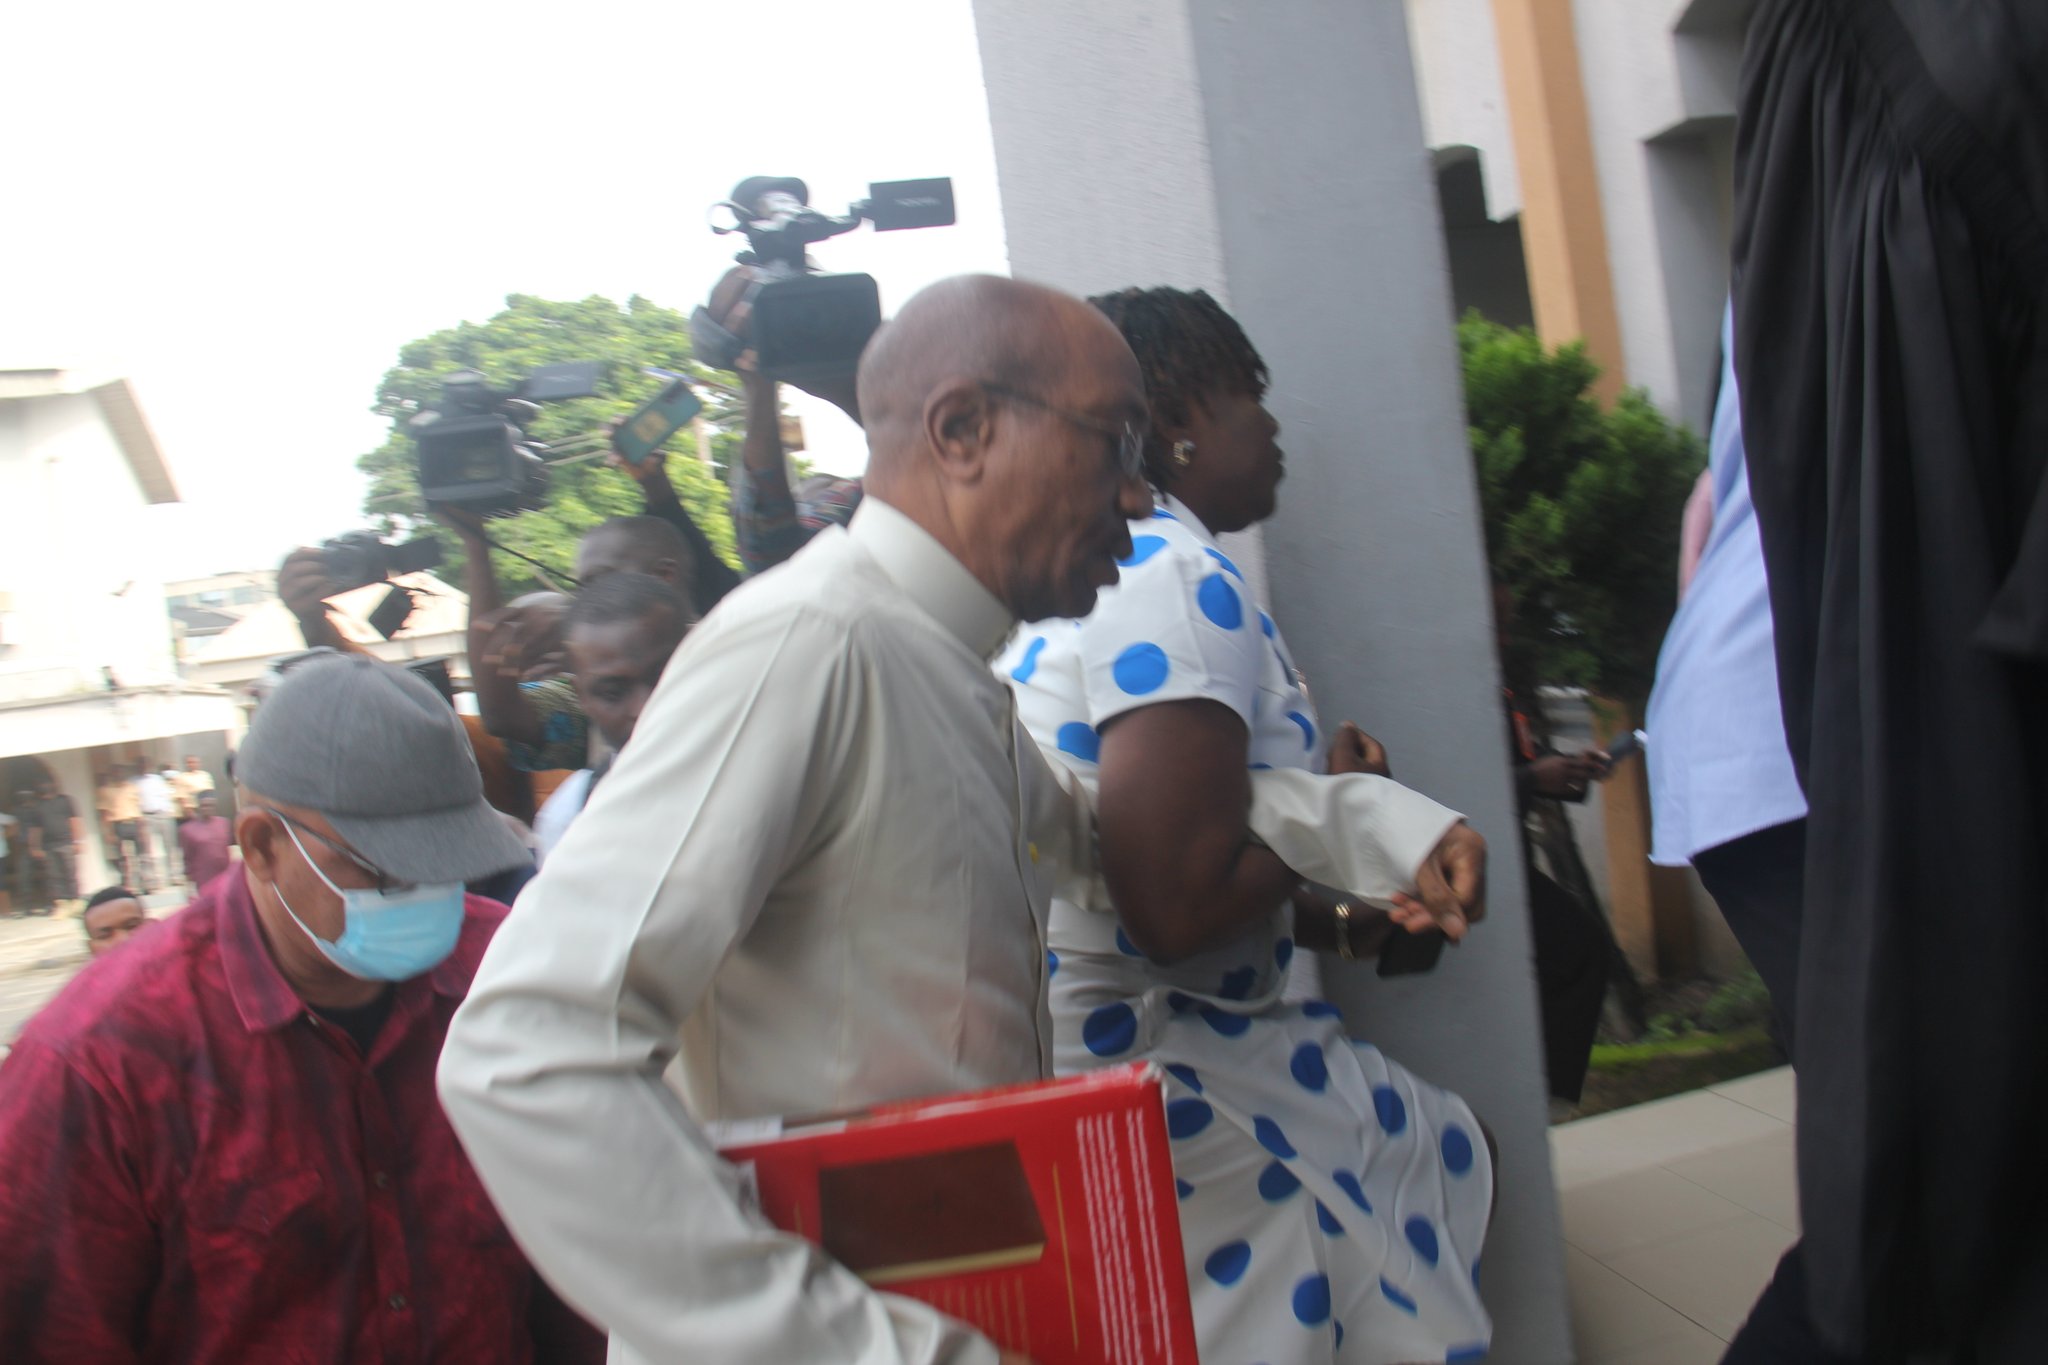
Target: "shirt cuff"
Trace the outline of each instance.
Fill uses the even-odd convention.
[[[1323,776],[1300,770],[1276,769],[1251,772],[1252,804],[1249,821],[1253,833],[1299,875],[1374,902],[1387,903],[1396,892],[1413,892],[1418,867],[1463,815],[1385,778],[1367,774]]]

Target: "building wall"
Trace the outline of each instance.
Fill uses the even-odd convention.
[[[152,546],[144,534],[142,493],[93,399],[81,394],[0,402],[0,507],[6,508],[7,528],[0,540],[0,593],[8,597],[7,641],[0,644],[0,702],[104,687],[101,669],[110,667],[124,684],[159,682],[176,677],[168,618]]]
[[[1555,0],[1571,8],[1627,383],[1643,387],[1667,414],[1700,429],[1705,423],[1729,251],[1727,196],[1732,177],[1732,124],[1745,4],[1737,0]],[[1491,0],[1408,0],[1428,144],[1437,148],[1479,146],[1489,213],[1499,221],[1520,209],[1520,176],[1489,138],[1505,144],[1513,113],[1506,101]]]
[[[1330,962],[1325,981],[1353,1028],[1426,1076],[1465,1095],[1495,1130],[1504,1149],[1499,1214],[1486,1251],[1484,1286],[1497,1326],[1493,1361],[1551,1365],[1572,1355],[1544,1122],[1543,1074],[1490,612],[1461,397],[1432,161],[1423,144],[1400,7],[1335,0],[975,0],[1011,260],[1016,274],[1082,292],[1142,282],[1206,287],[1235,312],[1270,364],[1290,473],[1261,555],[1272,603],[1329,722],[1353,717],[1390,744],[1402,778],[1464,810],[1496,848],[1488,923],[1433,975],[1394,983]]]

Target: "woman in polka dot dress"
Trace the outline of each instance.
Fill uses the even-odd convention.
[[[1152,518],[1132,525],[1133,551],[1089,618],[1026,628],[995,666],[1013,682],[1022,720],[1042,746],[1091,780],[1098,793],[1103,865],[1122,918],[1099,883],[1090,908],[1055,900],[1049,931],[1057,1067],[1062,1074],[1144,1057],[1165,1064],[1184,1246],[1203,1361],[1210,1365],[1391,1365],[1480,1359],[1491,1336],[1476,1277],[1492,1199],[1492,1164],[1467,1104],[1347,1037],[1335,1005],[1281,999],[1297,931],[1291,874],[1243,828],[1249,768],[1325,768],[1316,714],[1278,630],[1213,536],[1269,517],[1282,470],[1276,424],[1261,403],[1267,372],[1238,325],[1206,295],[1157,288],[1093,300],[1124,332],[1145,371],[1156,424],[1146,458],[1162,495]],[[1304,901],[1302,942],[1335,944],[1327,903]]]

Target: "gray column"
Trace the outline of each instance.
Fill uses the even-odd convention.
[[[1401,5],[1388,0],[974,0],[1013,273],[1084,294],[1134,284],[1208,288],[1240,319],[1270,365],[1289,466],[1278,515],[1263,529],[1263,583],[1327,723],[1353,718],[1389,745],[1398,778],[1464,811],[1494,847],[1489,920],[1432,975],[1388,984],[1364,970],[1326,968],[1330,990],[1358,1034],[1471,1102],[1502,1144],[1500,1203],[1481,1278],[1496,1321],[1495,1362],[1548,1365],[1571,1359],[1524,889],[1490,605],[1431,162],[1424,147]]]

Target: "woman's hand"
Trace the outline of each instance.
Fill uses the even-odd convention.
[[[1390,916],[1397,926],[1413,934],[1432,928],[1440,928],[1451,942],[1461,941],[1471,925],[1485,916],[1486,846],[1484,838],[1462,821],[1451,828],[1418,868],[1416,893],[1396,893]]]
[[[1354,723],[1347,720],[1340,726],[1328,752],[1327,772],[1332,775],[1362,773],[1384,777],[1392,777],[1385,747]]]

